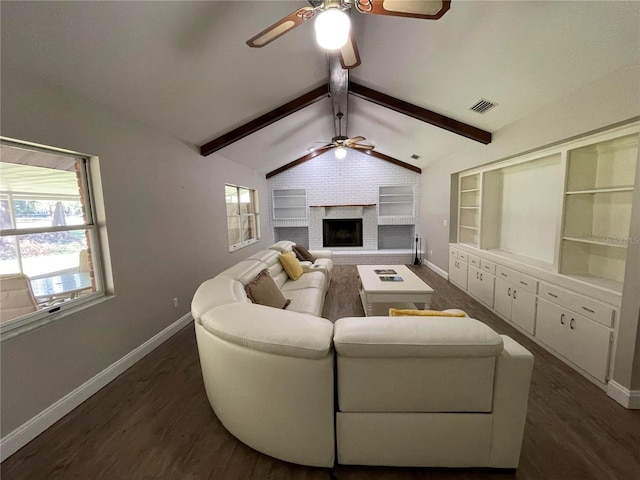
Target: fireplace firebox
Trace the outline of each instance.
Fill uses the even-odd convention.
[[[363,247],[362,221],[361,217],[356,219],[323,219],[323,247]]]

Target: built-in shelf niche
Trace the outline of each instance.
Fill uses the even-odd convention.
[[[307,210],[306,189],[273,189],[273,218],[277,220],[288,219],[307,219]]]
[[[412,185],[397,185],[393,186],[379,186],[379,216],[410,216],[414,215],[414,189]]]
[[[476,247],[479,245],[480,237],[481,178],[481,174],[478,173],[460,177],[459,184],[459,204],[458,219],[459,223],[458,234],[458,242]]]
[[[626,254],[631,216],[638,144],[638,134],[632,134],[580,147],[567,152],[567,177],[565,195],[564,227],[562,241],[562,260],[559,272],[621,292],[626,262]]]

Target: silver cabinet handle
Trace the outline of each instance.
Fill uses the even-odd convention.
[[[511,294],[511,287],[509,287],[508,290],[508,295],[510,298]]]
[[[516,297],[516,293],[517,293],[515,289],[513,292],[513,299],[514,299],[518,298]]]
[[[479,279],[479,272],[476,272],[476,278]]]
[[[595,313],[594,310],[590,309],[586,307],[582,306],[582,309],[591,313]]]
[[[561,325],[564,325],[565,324],[564,320],[565,314],[563,314],[565,313],[561,314],[560,321]]]
[[[548,292],[547,292],[549,296],[551,296],[555,298],[558,298],[558,296],[552,293]]]
[[[505,277],[508,277],[508,275],[503,272],[501,272],[501,275]]]
[[[575,324],[575,320],[573,317],[570,321],[570,327],[572,330],[576,328],[574,326]]]
[[[521,284],[527,286],[528,286],[528,283],[524,282],[525,281],[520,281]]]
[[[484,274],[480,273],[480,278],[481,282],[483,279],[483,275]]]

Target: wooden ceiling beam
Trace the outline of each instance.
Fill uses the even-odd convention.
[[[322,99],[327,97],[329,90],[328,84],[325,84],[281,106],[223,135],[208,142],[200,147],[200,152],[202,156],[207,156],[269,125]]]
[[[382,93],[350,81],[349,86],[349,93],[355,96],[419,120],[484,144],[489,144],[492,140],[492,136],[491,132],[486,131],[424,108]]]
[[[329,151],[332,151],[333,149],[326,150],[324,147],[323,149],[309,153],[293,161],[266,174],[266,178],[268,179],[276,175],[301,164]],[[359,152],[380,159],[412,171],[421,174],[422,170],[418,167],[399,160],[374,150],[370,150],[365,152]]]
[[[407,169],[420,174],[422,173],[422,170],[418,167],[386,155],[378,151],[374,150],[370,150],[365,153],[377,158]]]

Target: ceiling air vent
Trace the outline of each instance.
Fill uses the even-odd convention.
[[[470,110],[477,112],[482,114],[498,105],[486,99],[480,99],[480,100],[476,102],[473,106],[470,107]]]
[[[416,160],[420,158],[420,156],[416,154],[412,154],[411,157],[412,159]]]

